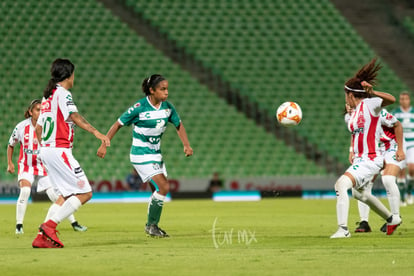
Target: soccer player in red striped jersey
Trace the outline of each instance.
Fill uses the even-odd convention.
[[[24,115],[26,119],[17,124],[10,137],[7,152],[8,167],[7,170],[10,174],[15,172],[15,167],[13,161],[13,157],[14,147],[19,144],[20,146],[20,152],[18,162],[18,182],[20,189],[19,197],[16,206],[16,235],[24,234],[23,227],[23,223],[32,185],[37,185],[37,192],[41,192],[45,191],[51,201],[54,202],[59,198],[52,186],[46,170],[38,155],[40,147],[35,132],[35,126],[40,113],[41,104],[41,100],[33,100],[26,111]],[[80,225],[76,220],[73,214],[68,217],[75,231],[86,231],[87,227]]]
[[[348,227],[349,201],[348,190],[352,189],[354,197],[370,206],[370,208],[387,221],[387,234],[391,235],[401,222],[401,217],[392,215],[390,211],[383,205],[381,201],[366,190],[367,185],[374,176],[379,173],[383,166],[384,159],[379,146],[378,147],[381,132],[380,115],[382,108],[395,102],[395,97],[390,94],[382,92],[374,91],[372,85],[375,84],[378,71],[381,67],[375,58],[365,65],[351,78],[346,82],[344,87],[346,104],[355,110],[352,114],[348,123],[348,129],[351,133],[351,150],[354,157],[351,165],[335,184],[335,189],[337,197],[336,209],[337,213],[338,230],[330,238],[347,238],[351,236]]]
[[[92,134],[106,146],[110,145],[109,139],[97,130],[85,120],[83,116],[79,114],[76,106],[72,99],[72,95],[70,91],[74,84],[75,74],[75,66],[70,60],[57,58],[52,64],[51,69],[51,77],[45,90],[44,91],[41,110],[36,126],[36,134],[41,143],[40,157],[48,171],[52,183],[62,196],[60,201],[55,202],[59,206],[49,220],[40,225],[38,235],[32,243],[32,247],[55,247],[62,248],[63,244],[56,235],[56,228],[59,223],[77,210],[92,197],[92,189],[86,176],[78,161],[74,158],[72,151],[74,130],[74,126],[76,125]]]
[[[385,188],[391,212],[393,215],[400,216],[400,207],[399,209],[400,194],[396,182],[396,178],[400,171],[404,166],[404,162],[405,156],[403,142],[403,131],[402,124],[390,113],[386,109],[382,109],[380,116],[381,128],[381,133],[380,138],[384,160],[384,167],[381,172],[382,183]],[[354,232],[372,232],[368,222],[370,209],[368,205],[358,200],[358,208],[360,216],[360,223]],[[347,113],[345,116],[345,121],[348,125],[348,122],[353,110],[347,106]],[[373,182],[376,177],[366,185],[365,192],[371,193]],[[354,157],[352,150],[349,156],[349,160],[352,165]],[[381,227],[381,231],[386,232],[387,230],[387,224],[385,224]]]

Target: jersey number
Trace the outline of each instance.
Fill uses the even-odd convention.
[[[54,129],[54,122],[51,117],[48,117],[45,121],[43,128],[43,134],[42,136],[44,140],[48,140],[52,134]]]

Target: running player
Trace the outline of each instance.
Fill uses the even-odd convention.
[[[178,114],[172,104],[166,101],[168,96],[168,81],[161,75],[156,74],[144,79],[142,86],[142,90],[146,96],[138,101],[124,112],[108,131],[107,135],[111,140],[119,129],[124,126],[133,124],[133,138],[130,156],[130,160],[135,169],[139,174],[143,182],[149,182],[155,189],[150,200],[148,210],[148,219],[145,228],[147,235],[154,237],[168,237],[168,233],[158,227],[165,197],[169,191],[169,184],[167,178],[167,171],[161,153],[161,138],[167,126],[168,122],[172,123],[175,127],[184,147],[184,152],[186,156],[191,156],[193,151],[188,140],[184,126]],[[106,152],[106,147],[103,143],[96,154],[103,159]]]
[[[23,227],[23,223],[31,190],[32,185],[37,184],[37,192],[43,192],[45,191],[51,201],[55,202],[58,197],[51,184],[45,168],[38,157],[40,147],[35,133],[35,126],[40,113],[41,105],[41,100],[33,100],[25,112],[24,116],[26,119],[17,124],[10,137],[7,152],[8,167],[7,170],[10,174],[15,172],[15,167],[13,161],[13,157],[14,147],[20,143],[20,151],[18,163],[18,182],[20,189],[19,197],[16,206],[16,228],[15,233],[19,235],[24,233]],[[72,214],[68,218],[74,230],[83,232],[87,230],[87,227],[80,225]]]
[[[348,124],[348,129],[352,133],[351,146],[351,150],[354,156],[352,165],[347,170],[335,183],[335,189],[337,197],[337,202],[336,206],[337,214],[338,230],[330,238],[349,238],[351,235],[348,229],[349,201],[348,190],[352,188],[354,197],[368,204],[376,213],[387,221],[387,234],[391,235],[401,222],[400,216],[393,216],[389,210],[382,204],[380,200],[365,190],[366,186],[373,177],[378,174],[383,165],[383,157],[378,146],[379,138],[380,122],[379,118],[382,107],[392,104],[396,100],[393,96],[387,93],[372,90],[372,85],[375,84],[377,73],[381,66],[376,64],[376,59],[374,59],[362,67],[355,75],[346,82],[344,87],[346,103],[355,110],[352,114]]]
[[[92,189],[84,172],[77,161],[72,154],[72,150],[74,133],[74,126],[76,125],[93,134],[106,146],[110,146],[110,141],[106,136],[102,134],[91,125],[79,114],[76,106],[72,99],[72,95],[68,89],[73,87],[75,75],[74,71],[75,67],[72,62],[66,59],[57,59],[52,63],[51,70],[51,78],[44,92],[44,96],[42,102],[41,113],[37,122],[36,129],[37,138],[42,141],[41,145],[40,158],[48,171],[52,184],[56,186],[57,191],[63,196],[56,203],[62,206],[56,210],[46,222],[40,225],[38,234],[32,244],[33,247],[53,247],[62,248],[63,244],[56,235],[56,228],[59,223],[77,210],[92,197]]]
[[[408,204],[413,204],[414,202],[412,194],[412,190],[414,183],[414,108],[410,104],[410,96],[408,92],[402,92],[399,97],[399,102],[400,106],[392,111],[395,117],[402,123],[404,134],[405,141],[406,159],[405,164],[408,169],[408,175],[404,167],[397,178],[397,182],[400,189],[401,201],[401,205],[405,206]],[[407,196],[405,199],[405,194]]]

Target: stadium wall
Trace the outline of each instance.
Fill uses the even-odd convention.
[[[240,191],[253,191],[287,193],[295,192],[299,193],[303,191],[332,191],[337,177],[319,177],[312,176],[308,177],[272,177],[230,178],[223,181],[223,190]],[[206,178],[199,178],[195,179],[169,179],[171,193],[195,193],[206,192],[209,184],[210,179]],[[107,193],[114,192],[124,192],[129,190],[128,186],[125,180],[104,180],[89,180],[92,186],[94,191]],[[20,192],[16,182],[0,182],[0,196],[16,195]],[[140,191],[150,191],[149,187],[144,183],[141,187]]]

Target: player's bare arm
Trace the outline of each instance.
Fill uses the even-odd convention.
[[[189,156],[193,155],[193,150],[190,145],[187,135],[186,131],[183,124],[182,125],[182,121],[179,126],[175,129],[177,129],[177,133],[182,142],[184,149],[185,156]]]
[[[96,138],[100,140],[108,147],[110,146],[110,139],[108,139],[108,137],[101,133],[88,122],[87,121],[84,117],[77,112],[75,112],[70,114],[70,117],[75,124],[81,128],[93,134]]]
[[[12,173],[16,172],[15,171],[15,169],[12,159],[14,148],[12,146],[8,145],[7,152],[7,159],[8,163],[7,172]]]
[[[122,125],[117,121],[116,121],[107,132],[106,137],[108,137],[109,140],[113,140],[112,139],[118,131],[123,125]],[[105,148],[107,147],[103,142],[99,148],[98,147],[97,155],[98,157],[103,158],[105,157],[107,149]]]
[[[401,122],[397,121],[397,122],[394,127],[394,131],[396,136],[396,141],[398,146],[396,154],[397,161],[401,161],[405,159],[405,154],[403,148],[403,128]]]
[[[374,91],[372,85],[365,81],[362,81],[361,84],[366,92],[372,96],[374,96],[379,97],[383,99],[383,101],[381,105],[382,107],[387,106],[394,103],[396,100],[394,96],[388,93],[384,92]]]

